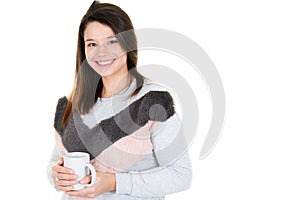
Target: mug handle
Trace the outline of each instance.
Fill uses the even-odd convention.
[[[88,164],[87,162],[86,167],[88,167],[91,172],[91,174],[92,178],[91,183],[87,184],[84,184],[85,187],[89,187],[94,185],[96,181],[96,173],[95,169],[93,165],[89,163]]]

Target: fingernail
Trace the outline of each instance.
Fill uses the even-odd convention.
[[[80,179],[80,184],[87,184],[89,182],[87,180],[83,179],[81,181]]]

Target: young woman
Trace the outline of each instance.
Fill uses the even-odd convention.
[[[137,43],[131,20],[125,12],[115,5],[94,1],[91,6],[83,17],[79,28],[75,77],[74,86],[69,98],[63,97],[58,101],[54,122],[56,143],[48,168],[48,175],[50,182],[57,190],[64,192],[63,199],[83,199],[88,198],[99,199],[148,199],[162,200],[165,195],[189,188],[191,181],[191,166],[183,136],[179,118],[174,108],[173,100],[170,94],[164,87],[145,78],[136,70],[137,62]],[[91,161],[97,172],[97,180],[94,186],[77,191],[71,189],[77,182],[76,175],[63,165],[62,157],[65,153],[78,151],[90,153]],[[88,175],[79,182],[88,184],[92,179]]]

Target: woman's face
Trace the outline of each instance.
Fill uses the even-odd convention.
[[[121,77],[123,74],[128,72],[126,60],[127,58],[127,54],[118,41],[113,31],[109,26],[102,24],[98,22],[90,22],[87,26],[84,32],[85,52],[86,57],[89,64],[96,72],[104,78],[112,76],[116,77]]]

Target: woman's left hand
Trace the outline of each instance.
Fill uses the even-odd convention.
[[[85,197],[90,198],[94,198],[100,194],[110,191],[115,191],[116,189],[116,181],[115,174],[96,172],[97,176],[95,184],[93,186],[84,188],[84,189],[76,191],[75,190],[69,191],[66,192],[67,195],[72,196]],[[80,183],[83,184],[87,184],[91,182],[91,176],[87,176],[81,180]]]

